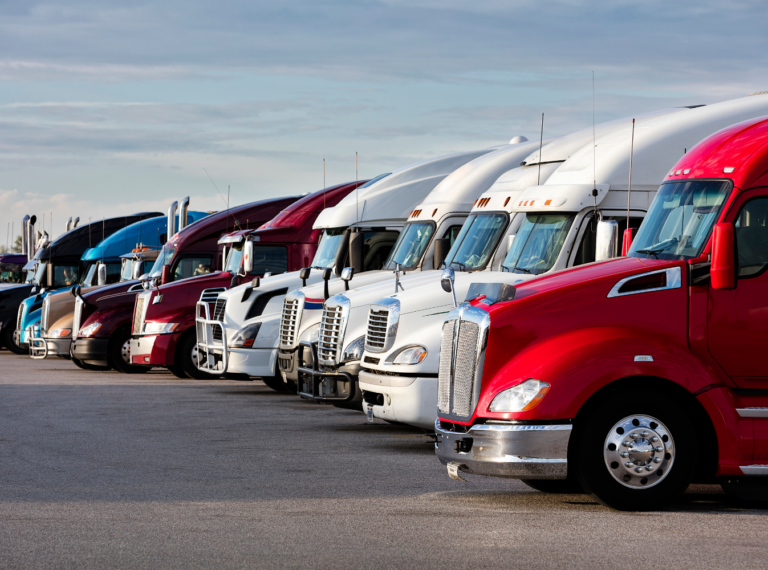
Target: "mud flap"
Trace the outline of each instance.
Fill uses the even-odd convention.
[[[459,475],[459,469],[462,465],[458,463],[450,462],[447,465],[447,471],[450,478],[459,481],[466,482],[466,479],[465,479]]]

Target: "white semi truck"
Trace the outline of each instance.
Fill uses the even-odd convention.
[[[350,325],[339,335],[340,339],[368,335],[358,383],[364,395],[364,409],[370,416],[434,430],[438,398],[437,379],[440,359],[447,353],[440,346],[444,315],[465,299],[471,284],[512,284],[551,272],[595,260],[595,249],[604,230],[614,237],[601,242],[615,244],[616,221],[626,224],[630,153],[633,145],[630,218],[639,218],[649,206],[659,184],[678,159],[688,149],[717,130],[742,121],[768,114],[768,95],[733,100],[664,116],[638,118],[632,141],[630,121],[614,134],[598,138],[597,146],[587,145],[557,168],[543,183],[515,192],[504,177],[478,201],[467,224],[446,259],[447,268],[442,280],[445,290],[434,282],[389,296],[370,305],[367,331],[351,330]],[[473,228],[494,227],[497,219],[502,227],[500,245],[484,265],[475,243],[489,239]],[[326,301],[328,313],[345,304],[359,306],[355,292]]]
[[[446,254],[436,255],[447,235],[455,236],[459,219],[462,224],[482,193],[490,188],[501,174],[538,155],[540,142],[536,141],[498,150],[472,161],[446,178],[411,214],[408,227],[395,247],[387,265],[388,271],[354,283],[355,289],[327,302],[325,313],[320,312],[321,288],[314,286],[290,293],[285,299],[282,328],[291,333],[286,341],[281,341],[279,357],[286,365],[280,367],[288,379],[298,382],[299,396],[359,410],[362,396],[356,386],[365,339],[365,329],[368,305],[388,292],[416,287],[421,283],[438,281],[440,272],[433,271],[442,264]],[[538,178],[545,179],[571,152],[584,145],[585,132],[564,141],[550,142],[543,148],[544,162],[527,168],[525,186],[536,184]],[[414,247],[420,243],[427,243],[432,236],[438,236],[433,247]],[[308,299],[314,301],[316,309],[312,312],[294,308],[306,307]],[[487,248],[492,249],[496,244],[490,240]],[[599,131],[614,128],[601,125]]]
[[[279,325],[284,298],[287,292],[312,284],[320,284],[335,292],[342,291],[346,282],[340,279],[342,269],[350,265],[355,266],[354,283],[365,277],[364,271],[380,269],[382,263],[387,257],[414,206],[451,173],[476,158],[496,149],[490,148],[453,154],[418,162],[374,179],[342,199],[336,206],[327,208],[318,216],[312,228],[322,231],[316,255],[308,269],[267,277],[219,292],[211,315],[206,301],[208,292],[203,292],[196,314],[198,369],[213,374],[229,373],[260,377],[273,389],[286,389],[286,385],[276,370]],[[306,310],[322,309],[323,297],[307,302]]]

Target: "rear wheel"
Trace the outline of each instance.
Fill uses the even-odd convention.
[[[265,385],[274,390],[280,392],[289,392],[289,385],[284,381],[280,375],[274,375],[276,376],[264,377],[260,378]]]
[[[182,337],[176,349],[175,358],[175,365],[179,367],[189,378],[196,379],[215,379],[221,377],[218,375],[210,374],[197,368],[198,355],[196,334],[194,327]]]
[[[531,480],[525,479],[521,481],[526,485],[538,491],[553,494],[583,494],[584,491],[581,485],[574,476],[570,476],[566,479],[562,480]]]
[[[683,493],[692,480],[697,463],[699,448],[691,414],[682,406],[666,395],[652,395],[627,391],[615,394],[598,405],[578,428],[578,432],[569,453],[569,462],[584,489],[603,505],[619,510],[657,510],[667,505]]]
[[[27,348],[22,347],[15,343],[14,336],[14,330],[10,322],[8,327],[3,327],[2,332],[2,344],[9,350],[15,354],[25,355],[30,353]]]
[[[130,347],[131,334],[128,328],[121,328],[112,337],[109,344],[109,355],[110,361],[114,369],[120,372],[128,374],[139,374],[148,372],[151,367],[136,366],[131,364]]]
[[[170,372],[175,376],[180,379],[189,379],[189,378],[181,367],[177,365],[172,365],[167,367]]]

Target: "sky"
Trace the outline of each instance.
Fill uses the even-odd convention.
[[[473,0],[262,1],[134,0],[129,2],[0,0],[0,232],[0,250],[12,222],[17,233],[23,214],[35,214],[53,236],[62,233],[69,215],[92,220],[142,211],[165,211],[172,201],[191,196],[191,209],[220,210],[231,204],[320,190],[324,182],[329,185],[356,179],[355,152],[361,180],[425,158],[504,143],[517,134],[536,140],[544,113],[544,137],[563,135],[592,123],[592,74],[595,78],[594,114],[598,122],[667,107],[712,103],[768,89],[768,4],[764,0],[690,1]]]

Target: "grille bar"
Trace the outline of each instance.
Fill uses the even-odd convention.
[[[296,330],[298,326],[298,322],[300,315],[300,307],[303,306],[303,298],[287,296],[283,304],[283,310],[279,330],[279,342],[281,347],[288,348],[293,348],[296,338]]]
[[[133,335],[141,335],[142,331],[142,326],[144,307],[146,300],[145,295],[141,294],[137,296],[134,313],[133,324]]]

